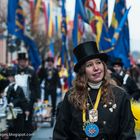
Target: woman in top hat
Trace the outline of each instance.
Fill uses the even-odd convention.
[[[74,54],[77,59],[77,64],[75,65],[74,70],[77,74],[72,88],[69,90],[64,99],[56,120],[56,123],[54,129],[53,136],[53,140],[95,140],[136,140],[134,129],[135,125],[133,115],[131,111],[130,102],[128,97],[124,90],[110,83],[108,77],[106,63],[107,59],[107,55],[103,53],[99,53],[96,43],[92,41],[86,42],[79,45],[74,49]]]

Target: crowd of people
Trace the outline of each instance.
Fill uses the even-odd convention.
[[[56,121],[53,133],[53,140],[62,140],[66,139],[79,140],[84,139],[88,140],[92,139],[101,140],[101,139],[108,140],[129,140],[127,139],[136,140],[135,131],[135,123],[137,118],[132,111],[131,106],[131,101],[140,101],[140,89],[139,85],[140,81],[140,70],[139,65],[132,66],[130,70],[125,70],[121,59],[117,58],[110,62],[107,55],[98,51],[96,43],[94,41],[90,41],[79,44],[73,51],[77,61],[73,68],[73,73],[74,79],[71,88],[68,83],[68,78],[69,74],[67,69],[57,60],[50,56],[46,59],[42,61],[42,65],[36,70],[29,63],[26,53],[22,52],[18,53],[17,59],[17,63],[13,65],[0,65],[0,118],[1,116],[0,127],[1,139],[19,140],[24,139],[26,140],[31,139],[32,134],[36,129],[33,124],[34,110],[34,104],[39,103],[44,103],[47,105],[51,102],[52,112],[51,110],[52,117],[56,117]],[[61,101],[57,107],[57,96],[61,96]]]
[[[1,127],[5,127],[4,128],[0,128],[0,133],[4,133],[1,137],[3,136],[5,137],[5,130],[7,131],[8,129],[8,133],[9,139],[18,139],[23,139],[27,140],[31,138],[32,134],[36,128],[33,123],[35,110],[35,104],[40,104],[40,103],[51,106],[51,117],[55,117],[56,113],[57,98],[58,94],[61,96],[61,100],[62,100],[64,96],[64,90],[65,92],[68,88],[68,73],[66,68],[59,63],[57,63],[55,67],[54,60],[54,58],[50,56],[45,60],[43,62],[41,66],[36,70],[31,66],[27,57],[27,53],[23,52],[19,52],[17,58],[17,63],[13,65],[14,64],[6,65],[1,65],[0,68],[0,89],[1,87],[0,96],[0,109],[0,114],[4,113],[5,115],[3,121],[4,119],[4,124],[1,123]],[[48,100],[51,99],[51,101]]]

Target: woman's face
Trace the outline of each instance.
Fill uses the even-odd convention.
[[[105,71],[104,68],[104,66],[101,60],[97,58],[95,59],[93,59],[86,62],[85,68],[85,72],[89,82],[96,83],[97,83],[103,80]]]

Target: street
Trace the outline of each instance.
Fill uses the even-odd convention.
[[[40,125],[42,126],[41,127],[37,129],[33,135],[33,136],[31,140],[52,140],[52,138],[53,126],[51,129],[49,125],[50,124],[44,123]]]

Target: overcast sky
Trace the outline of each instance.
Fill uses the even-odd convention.
[[[128,19],[129,23],[130,39],[131,51],[135,51],[134,50],[140,51],[140,19],[139,21],[140,13],[140,0],[126,0],[127,4],[127,7],[131,6],[131,8],[129,12]],[[75,0],[65,0],[67,1],[66,4],[66,8],[69,14],[70,12],[71,16],[72,18],[74,14],[74,8]],[[111,20],[111,15],[113,11],[113,8],[115,0],[109,0],[108,9],[109,7],[109,23]],[[99,9],[100,1],[102,0],[95,0],[98,10]]]

